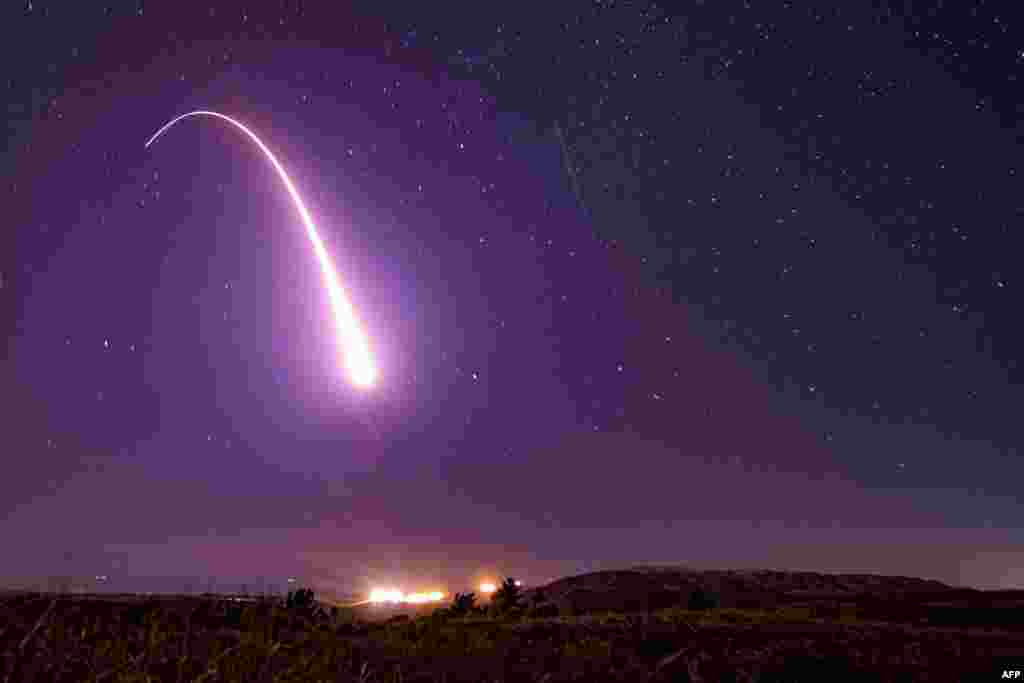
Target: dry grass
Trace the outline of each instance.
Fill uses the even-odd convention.
[[[929,628],[889,624],[849,609],[824,618],[814,606],[786,606],[777,608],[688,610],[676,607],[635,614],[610,613],[540,618],[449,617],[440,612],[428,616],[369,623],[353,610],[291,609],[269,602],[238,604],[221,600],[192,598],[123,602],[18,594],[0,602],[0,673],[5,681],[361,681],[365,683],[488,681],[791,681],[831,679],[910,680],[964,680],[974,671],[990,677],[998,655],[1024,661],[1024,633]]]

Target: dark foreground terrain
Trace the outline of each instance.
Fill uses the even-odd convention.
[[[523,593],[520,605],[498,614],[494,607],[455,617],[447,608],[397,614],[370,607],[344,608],[266,600],[242,602],[210,597],[57,596],[40,594],[8,594],[0,605],[0,675],[6,681],[517,681],[916,681],[1007,680],[1002,671],[1024,669],[1024,591],[973,591],[919,579],[782,572],[715,572],[648,568],[581,575]]]

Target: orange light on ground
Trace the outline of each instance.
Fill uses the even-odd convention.
[[[423,604],[433,602],[438,602],[444,599],[444,593],[437,591],[430,592],[412,593],[407,594],[397,589],[388,589],[378,588],[372,590],[369,598],[369,602],[377,604]]]
[[[480,584],[479,589],[481,593],[486,594],[490,594],[496,592],[497,588],[495,584],[487,582]]]
[[[443,597],[443,594],[439,592],[432,592],[428,593],[414,593],[404,596],[404,602],[412,604],[421,604],[440,601]]]
[[[393,589],[384,589],[378,588],[371,591],[369,599],[371,603],[398,603],[402,602],[403,595],[401,591]]]

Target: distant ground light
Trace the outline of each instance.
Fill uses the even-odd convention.
[[[438,602],[444,599],[445,593],[438,591],[414,593],[406,593],[397,589],[390,589],[376,588],[370,592],[369,602],[375,604],[423,604],[431,602]]]
[[[442,601],[447,597],[445,593],[440,591],[406,593],[396,588],[373,588],[366,602],[373,604],[422,604]],[[499,588],[494,582],[484,582],[479,585],[478,590],[482,595],[489,595],[495,593]],[[523,581],[515,580],[515,586],[523,587]]]

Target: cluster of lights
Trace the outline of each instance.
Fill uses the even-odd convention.
[[[421,604],[441,601],[444,597],[444,593],[437,591],[426,593],[405,593],[396,589],[375,589],[370,592],[369,602],[374,603],[407,604]]]
[[[498,590],[498,586],[496,584],[489,582],[485,582],[480,584],[479,588],[479,592],[483,594],[490,594],[494,593]],[[514,583],[517,587],[522,587],[523,585],[522,581],[519,580],[515,580]]]
[[[400,590],[392,588],[375,588],[370,593],[368,602],[376,604],[420,604],[443,601],[445,594],[439,591],[419,593],[405,593]],[[479,584],[478,591],[484,595],[489,595],[494,593],[498,590],[498,586],[490,581]],[[515,585],[521,587],[523,582],[516,580]]]

